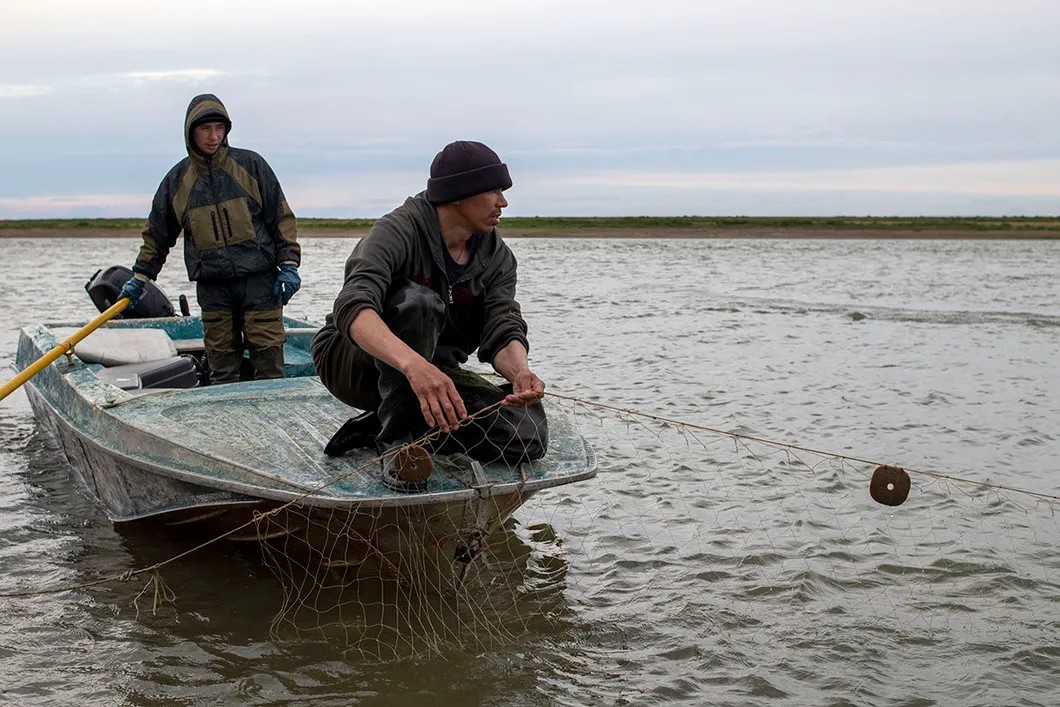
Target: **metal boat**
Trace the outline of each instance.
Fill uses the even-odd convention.
[[[27,382],[25,388],[37,420],[57,440],[81,489],[97,501],[110,520],[119,523],[151,519],[174,526],[195,525],[234,539],[277,539],[308,551],[332,567],[348,567],[402,577],[428,570],[445,574],[454,561],[469,559],[490,533],[537,491],[595,477],[596,455],[560,407],[545,398],[549,427],[548,453],[537,462],[511,465],[502,461],[481,463],[463,455],[438,455],[426,491],[412,494],[389,489],[381,480],[379,460],[373,448],[356,449],[336,458],[325,454],[324,447],[337,428],[359,412],[334,398],[317,378],[308,348],[316,328],[309,322],[286,317],[285,378],[210,385],[197,369],[203,350],[201,319],[191,316],[110,320]],[[63,335],[84,323],[34,325],[21,330],[15,367],[20,371],[63,342]]]

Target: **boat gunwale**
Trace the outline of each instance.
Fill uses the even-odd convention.
[[[47,407],[50,415],[81,441],[133,468],[150,473],[157,473],[207,490],[242,494],[251,498],[246,503],[263,500],[300,504],[311,507],[352,510],[358,507],[418,506],[434,503],[459,503],[484,495],[528,494],[596,477],[598,468],[595,452],[584,437],[578,437],[586,457],[585,468],[576,473],[559,474],[533,480],[522,479],[512,482],[495,482],[448,491],[431,491],[411,493],[388,491],[388,495],[370,495],[355,497],[321,493],[338,479],[333,479],[312,488],[271,476],[264,476],[242,463],[226,459],[221,460],[226,464],[272,482],[292,486],[297,491],[286,491],[238,481],[222,480],[107,447],[99,440],[107,438],[94,436],[56,406],[32,379],[27,384]],[[161,395],[203,394],[199,388],[166,388],[152,389],[152,393],[137,393],[132,395],[102,379],[95,379],[128,397],[123,399],[98,402],[89,399],[86,389],[69,378],[70,374],[82,372],[94,374],[99,365],[78,361],[75,365],[56,372],[61,385],[71,390],[88,410],[103,413],[119,427],[160,442],[162,447],[180,448],[199,456],[208,456],[197,450],[182,446],[151,431],[130,423],[109,411],[114,408]],[[65,324],[40,324],[23,327],[20,333],[30,339],[36,349],[41,350],[40,339],[34,332],[57,341],[52,328],[74,326]],[[313,375],[282,379],[285,385],[291,385],[291,381],[311,380]],[[157,320],[175,321],[186,318],[168,317]],[[128,328],[136,319],[121,327]]]

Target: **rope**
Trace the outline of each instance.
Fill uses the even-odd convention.
[[[194,553],[235,533],[258,523],[269,516],[275,516],[292,506],[299,504],[308,497],[374,465],[385,458],[397,454],[400,448],[394,448],[356,468],[338,475],[314,488],[306,490],[295,498],[281,505],[263,512],[256,512],[253,518],[245,523],[165,560],[146,567],[134,570],[126,570],[119,574],[87,582],[56,588],[7,593],[0,593],[0,598],[14,598],[63,593],[115,582],[128,582],[136,576],[148,572],[156,572],[163,567]],[[439,439],[442,434],[441,428],[436,428],[404,446],[414,446]],[[503,403],[498,402],[468,416],[465,423],[486,415]]]
[[[735,433],[706,426],[693,424],[627,409],[554,393],[546,392],[546,394],[556,398],[598,409],[651,420],[668,426],[698,430],[730,438],[736,441],[751,441],[780,449],[796,450],[810,453],[824,457],[870,465],[884,465],[885,463],[789,443],[778,442],[760,437]],[[1006,485],[986,482],[935,472],[902,467],[907,472],[959,484],[966,484],[993,490],[1014,493],[1052,502],[1060,502],[1060,496]]]
[[[165,560],[143,568],[123,571],[119,574],[87,582],[56,588],[6,593],[0,593],[0,598],[16,598],[64,593],[119,581],[126,582],[141,574],[154,572],[156,576],[152,581],[156,586],[155,609],[161,601],[170,600],[172,593],[161,581],[158,570],[252,525],[256,525],[269,516],[274,516],[320,491],[370,467],[389,456],[396,454],[401,448],[395,448],[351,470],[338,475],[314,488],[308,489],[294,499],[267,511],[255,513],[252,519],[243,524]],[[731,432],[703,425],[693,424],[639,411],[546,391],[547,396],[588,407],[652,421],[672,427],[696,430],[729,438],[735,441],[753,442],[779,449],[807,452],[823,457],[870,465],[881,465],[885,463],[806,446],[779,442],[756,436]],[[960,484],[1023,495],[1050,502],[1060,502],[1060,495],[1049,494],[1001,484],[989,483],[942,473],[902,467],[909,473]],[[444,433],[436,427],[404,447],[415,446],[438,440]],[[468,416],[463,425],[486,415],[504,403],[498,402]],[[146,586],[137,598],[147,591]]]

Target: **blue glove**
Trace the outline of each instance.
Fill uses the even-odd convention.
[[[144,292],[144,281],[135,277],[128,280],[124,285],[119,295],[119,299],[127,297],[131,300],[127,308],[135,307],[138,303]]]
[[[282,304],[286,305],[297,291],[300,289],[301,281],[296,265],[292,263],[284,263],[279,266],[279,271],[273,289],[273,295],[281,295],[282,290]]]

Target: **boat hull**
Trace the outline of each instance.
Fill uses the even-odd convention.
[[[352,503],[345,507],[315,507],[306,503],[269,500],[192,484],[156,473],[104,448],[72,426],[31,387],[27,391],[34,414],[47,433],[55,439],[69,465],[76,485],[99,505],[113,522],[153,523],[231,541],[268,542],[270,562],[288,565],[292,559],[305,566],[335,571],[353,578],[373,577],[398,581],[423,590],[443,592],[458,588],[463,570],[508,518],[533,495],[533,491],[516,489],[492,494],[489,489],[465,499],[408,505]]]
[[[511,465],[500,461],[483,465],[465,456],[438,458],[426,493],[398,493],[382,485],[374,450],[357,450],[342,458],[328,458],[322,451],[327,439],[354,411],[335,400],[305,366],[310,329],[306,326],[288,358],[288,378],[182,390],[172,389],[126,394],[98,375],[100,368],[71,359],[54,363],[25,386],[38,423],[57,441],[81,490],[95,500],[113,522],[153,522],[235,540],[266,541],[273,563],[284,556],[309,558],[318,567],[347,574],[391,578],[440,590],[453,586],[491,534],[536,491],[589,478],[596,474],[596,457],[566,417],[550,415],[550,453],[540,462]],[[45,327],[22,333],[16,365],[23,366],[56,343]]]

